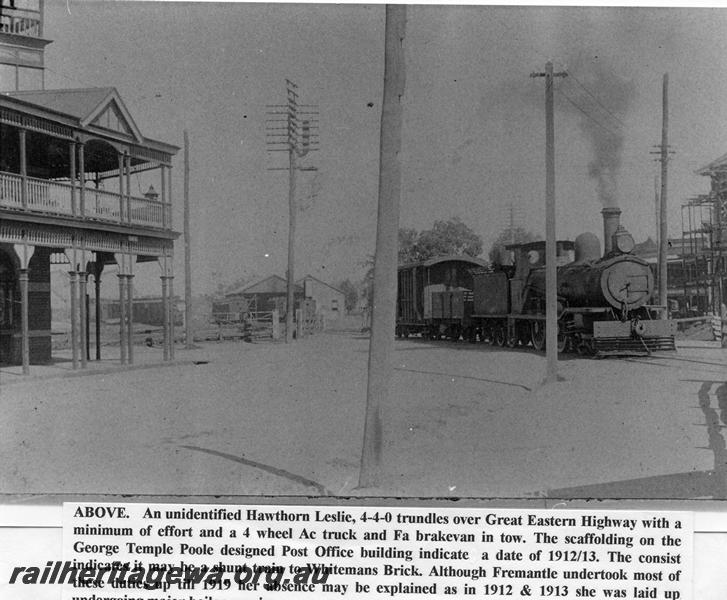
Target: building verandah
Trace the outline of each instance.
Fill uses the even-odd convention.
[[[179,148],[142,137],[114,88],[20,92],[0,96],[0,361],[21,364],[27,373],[30,364],[50,361],[50,264],[68,263],[71,317],[71,345],[74,368],[85,368],[88,355],[87,329],[90,317],[86,312],[86,292],[93,282],[98,310],[101,278],[109,265],[116,265],[122,316],[119,322],[121,364],[133,363],[133,319],[134,277],[137,263],[158,262],[167,319],[164,324],[164,359],[173,358],[173,318],[170,301],[173,296],[173,241],[179,235],[172,231],[171,158]],[[158,194],[152,186],[146,194],[132,195],[131,177],[143,172],[161,190]],[[99,360],[100,339],[96,340],[96,356]]]

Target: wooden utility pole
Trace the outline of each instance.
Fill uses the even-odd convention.
[[[511,201],[510,206],[509,225],[510,233],[510,237],[509,237],[511,245],[515,243],[515,232],[514,227],[515,229],[514,209],[514,205]]]
[[[660,234],[658,254],[659,280],[659,301],[662,306],[662,318],[668,318],[667,283],[667,250],[668,242],[667,219],[667,182],[668,146],[668,74],[663,75],[663,109],[661,155],[661,190],[659,212],[659,230]]]
[[[380,478],[382,434],[381,406],[387,403],[393,370],[393,350],[396,310],[399,208],[401,189],[401,170],[400,159],[403,113],[402,98],[405,87],[405,67],[404,46],[406,11],[406,5],[386,5],[384,82],[383,101],[380,131],[380,156],[377,228],[374,270],[372,319],[368,366],[367,396],[363,445],[360,467],[359,488],[366,488],[378,485]]]
[[[294,302],[294,288],[295,234],[297,210],[296,199],[296,152],[295,143],[291,142],[289,150],[289,195],[288,199],[289,211],[288,253],[286,308],[286,334],[285,339],[286,343],[290,343],[293,337],[295,305]],[[292,110],[288,117],[291,122],[289,126],[291,129],[296,126],[292,122],[295,116]]]
[[[660,246],[660,204],[659,181],[659,175],[655,174],[654,178],[655,210],[655,221],[656,239],[657,253]]]
[[[558,380],[557,363],[557,340],[558,334],[557,311],[557,272],[555,195],[554,128],[553,78],[568,76],[563,72],[554,74],[552,61],[545,64],[545,73],[533,73],[530,77],[545,77],[546,154],[545,152],[546,173],[546,312],[545,336],[546,342],[546,359],[547,363],[545,383],[551,383]]]
[[[317,167],[300,167],[298,159],[303,159],[309,152],[318,150],[318,111],[316,105],[302,105],[298,103],[297,85],[289,79],[285,81],[287,86],[287,105],[267,105],[266,140],[269,152],[287,152],[289,161],[288,166],[283,168],[269,168],[268,170],[276,171],[283,170],[289,172],[289,191],[288,196],[289,218],[287,282],[286,295],[286,327],[285,342],[291,343],[293,335],[293,319],[295,311],[294,300],[294,287],[295,233],[297,211],[296,196],[296,171],[316,171]]]
[[[184,130],[184,222],[185,280],[185,345],[186,349],[192,349],[193,345],[192,318],[192,287],[191,264],[190,209],[189,186],[190,163],[189,165],[189,142],[188,131]]]

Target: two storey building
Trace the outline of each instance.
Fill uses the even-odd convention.
[[[92,282],[98,308],[102,272],[117,275],[121,312],[119,322],[120,362],[133,363],[133,319],[134,275],[137,263],[155,261],[160,266],[161,290],[167,316],[164,321],[164,358],[173,358],[172,271],[173,243],[177,235],[172,228],[172,158],[179,148],[143,136],[115,88],[98,88],[55,90],[23,89],[23,82],[37,83],[40,78],[22,75],[21,70],[43,70],[42,50],[48,42],[42,39],[42,1],[0,0],[4,4],[0,18],[0,131],[0,362],[22,365],[27,374],[31,364],[51,361],[51,264],[67,264],[70,281],[71,345],[74,369],[87,366],[90,315],[86,311],[86,292]],[[131,176],[141,173],[155,183],[146,194],[133,193]],[[96,313],[95,358],[100,359],[99,317]]]

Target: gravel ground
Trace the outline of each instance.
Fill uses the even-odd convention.
[[[0,426],[0,491],[10,494],[63,494],[246,495],[251,494],[476,497],[727,498],[727,460],[722,426],[727,418],[727,351],[694,341],[669,357],[597,360],[572,358],[558,363],[564,381],[543,387],[544,355],[461,343],[434,344],[420,339],[397,340],[390,402],[382,410],[384,426],[383,473],[379,487],[356,490],[365,405],[368,338],[350,334],[321,334],[291,344],[210,343],[192,351],[177,350],[177,359],[204,361],[200,364],[28,382],[6,387],[1,400],[5,415]]]

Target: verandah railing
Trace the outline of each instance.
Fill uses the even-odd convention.
[[[36,10],[12,7],[12,12],[6,12],[0,15],[0,32],[31,37],[41,37],[41,18],[40,11]]]
[[[82,203],[80,184],[73,187],[70,183],[27,177],[23,184],[23,177],[15,173],[0,172],[0,207],[26,210],[30,211],[124,224],[130,224],[158,228],[169,228],[170,219],[166,218],[170,207],[160,200],[124,195],[94,188],[84,187]]]

